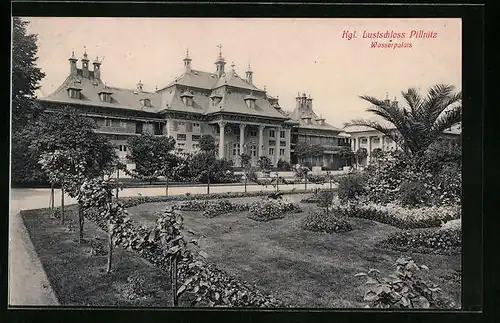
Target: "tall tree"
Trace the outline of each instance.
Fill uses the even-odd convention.
[[[421,95],[416,88],[410,88],[406,91],[402,91],[402,95],[406,102],[406,106],[400,106],[388,100],[380,100],[374,97],[365,95],[360,98],[372,104],[371,108],[366,110],[373,113],[394,126],[396,131],[378,122],[361,119],[354,120],[348,124],[353,125],[365,126],[379,131],[393,140],[398,144],[406,154],[410,155],[421,154],[434,142],[441,136],[444,130],[460,122],[462,114],[462,95],[461,91],[456,93],[453,85],[438,84],[431,87],[425,96]]]
[[[149,134],[143,134],[139,136],[133,137],[128,141],[129,149],[129,155],[127,155],[127,159],[136,165],[135,169],[131,172],[134,177],[146,180],[151,183],[157,180],[159,176],[164,176],[171,167],[171,161],[173,164],[173,158],[170,152],[175,148],[175,141],[172,137],[156,136]]]
[[[35,91],[40,88],[39,83],[45,75],[40,68],[36,66],[38,46],[37,45],[37,34],[28,34],[26,26],[30,23],[18,17],[13,17],[12,54],[12,122],[13,130],[17,130],[21,128],[26,124],[32,122],[39,112],[40,107],[34,100],[36,96]]]
[[[348,161],[351,161],[354,156],[354,152],[353,152],[351,147],[349,146],[342,146],[339,151],[339,155],[341,159],[345,160],[345,166],[348,166]]]

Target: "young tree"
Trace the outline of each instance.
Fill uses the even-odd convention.
[[[151,184],[153,181],[157,181],[159,176],[169,176],[169,171],[168,170],[172,168],[173,158],[170,152],[175,148],[175,141],[172,137],[160,136],[155,136],[151,134],[143,134],[139,136],[133,137],[128,141],[129,149],[129,155],[127,155],[127,159],[136,165],[135,169],[131,172],[133,176],[147,181]]]
[[[247,154],[241,154],[240,156],[243,169],[244,169],[244,180],[245,194],[247,191],[247,184],[249,173],[251,168],[251,164],[250,159],[251,161],[251,156]]]
[[[46,76],[40,68],[36,66],[38,46],[37,45],[37,35],[33,34],[28,34],[26,27],[29,22],[25,21],[18,17],[13,17],[12,52],[12,121],[13,131],[17,131],[26,125],[33,122],[40,111],[40,106],[33,101],[36,98],[35,91],[40,88],[39,82]]]
[[[311,156],[311,147],[308,143],[304,142],[298,142],[295,146],[294,150],[300,164],[303,164],[305,160]]]
[[[202,135],[199,141],[199,146],[201,151],[210,152],[214,152],[216,148],[215,141],[214,137],[213,137],[210,135]]]
[[[96,125],[94,121],[81,115],[72,108],[64,108],[59,112],[42,115],[36,125],[34,131],[35,136],[30,148],[41,153],[39,162],[52,184],[59,184],[61,188],[61,224],[64,224],[64,196],[65,192],[70,196],[77,199],[79,203],[78,221],[79,225],[79,238],[83,238],[83,210],[80,198],[80,188],[85,180],[102,177],[112,172],[116,165],[117,159],[115,148],[105,136],[95,133]]]
[[[315,160],[316,166],[321,166],[322,162],[318,159],[323,156],[324,152],[324,147],[319,144],[315,144],[310,146],[310,154]]]
[[[426,96],[422,96],[416,88],[409,88],[405,93],[403,90],[402,95],[406,102],[407,106],[401,107],[387,100],[382,100],[366,95],[359,97],[373,105],[367,111],[375,114],[391,124],[396,128],[396,133],[389,127],[385,126],[378,122],[360,119],[351,121],[348,125],[354,125],[365,126],[377,130],[395,141],[398,146],[408,155],[416,155],[423,152],[442,135],[443,131],[460,122],[462,114],[462,92],[454,93],[454,86],[442,84],[438,84],[431,87]]]

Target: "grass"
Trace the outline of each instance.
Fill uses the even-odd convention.
[[[73,230],[68,229],[72,219],[76,219],[76,209],[73,205],[66,209],[66,224],[61,226],[58,219],[50,218],[48,209],[24,211],[21,214],[36,251],[43,265],[44,269],[61,305],[74,306],[107,306],[134,307],[138,306],[153,307],[169,307],[171,301],[170,280],[167,273],[155,267],[135,253],[116,248],[113,257],[113,269],[111,273],[106,274],[107,256],[107,235],[90,221],[86,221],[84,234],[87,239],[86,243],[81,244],[77,243],[76,221],[73,221]],[[96,241],[95,236],[104,244],[104,255],[90,255],[90,240]],[[126,279],[136,276],[144,278],[143,286],[135,287]],[[180,297],[180,306],[186,306],[188,299]],[[133,291],[137,296],[132,298],[127,296]]]
[[[295,307],[324,307],[331,308],[360,307],[364,306],[362,298],[364,292],[363,279],[353,277],[357,272],[371,268],[379,269],[385,275],[390,274],[390,267],[401,254],[395,251],[378,248],[375,245],[400,229],[392,226],[368,220],[356,218],[350,218],[354,230],[346,233],[329,234],[300,230],[300,222],[307,213],[317,207],[313,204],[300,204],[305,213],[287,215],[283,218],[267,222],[259,222],[248,219],[245,212],[225,214],[211,219],[204,218],[200,212],[184,211],[185,236],[189,239],[197,239],[201,249],[208,254],[207,260],[234,276],[256,284],[263,292],[272,292],[282,297],[283,301]],[[427,265],[430,269],[422,275],[441,286],[445,296],[460,304],[461,287],[459,281],[448,278],[461,268],[460,255],[451,256],[437,255],[411,254],[405,253],[418,263]],[[162,210],[168,203],[148,203],[129,208],[129,214],[132,220],[149,227],[156,219],[153,212]],[[288,197],[297,202],[306,196],[299,194]],[[250,198],[229,200],[250,202]]]

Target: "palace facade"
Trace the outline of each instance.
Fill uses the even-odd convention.
[[[339,169],[343,163],[338,154],[340,146],[352,144],[343,130],[332,126],[314,112],[312,104],[313,99],[305,94],[297,95],[295,109],[289,113],[279,105],[279,97],[270,96],[266,90],[256,86],[253,81],[253,73],[249,65],[244,77],[235,72],[234,63],[228,71],[226,67],[226,62],[220,51],[215,61],[215,71],[202,71],[192,68],[192,60],[187,52],[183,60],[184,73],[176,78],[169,84],[153,92],[144,91],[140,80],[134,90],[108,86],[103,80],[101,72],[102,61],[97,58],[90,62],[86,51],[81,60],[81,67],[77,66],[78,59],[73,54],[69,59],[69,75],[53,93],[38,100],[50,113],[65,105],[77,108],[85,115],[93,118],[98,124],[97,132],[107,135],[116,146],[118,156],[124,160],[128,150],[127,143],[128,138],[146,133],[173,137],[176,141],[176,152],[196,152],[199,148],[199,140],[202,135],[212,135],[216,140],[219,157],[233,160],[238,167],[241,163],[240,154],[245,153],[251,156],[252,164],[256,164],[260,156],[267,156],[276,164],[280,159],[293,163],[297,161],[294,151],[295,144],[302,142],[321,145],[324,149],[323,156],[310,161],[318,166]]]

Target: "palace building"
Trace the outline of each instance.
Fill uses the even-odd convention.
[[[324,152],[323,157],[312,160],[316,165],[338,170],[344,164],[338,154],[341,145],[350,145],[349,135],[327,123],[325,119],[314,112],[312,103],[313,99],[305,94],[296,96],[296,107],[289,113],[279,105],[279,98],[268,94],[266,90],[256,86],[253,81],[253,73],[249,65],[243,77],[235,71],[234,63],[228,70],[221,50],[215,61],[214,71],[201,71],[193,68],[191,59],[188,52],[183,60],[184,73],[176,78],[169,84],[153,92],[144,91],[140,80],[135,89],[127,89],[110,86],[103,82],[102,63],[98,58],[91,62],[86,51],[81,60],[81,67],[77,66],[78,59],[73,54],[69,59],[69,75],[53,93],[38,100],[50,112],[64,106],[74,107],[97,122],[99,133],[106,134],[117,147],[117,153],[123,160],[127,153],[127,138],[145,133],[170,136],[176,140],[176,152],[196,152],[199,148],[199,140],[202,135],[212,135],[216,140],[219,157],[233,160],[236,166],[240,165],[240,154],[245,153],[251,156],[251,162],[255,165],[260,156],[267,156],[276,164],[280,159],[293,163],[297,161],[293,147],[299,142],[322,145]]]

